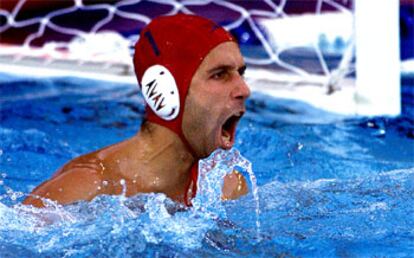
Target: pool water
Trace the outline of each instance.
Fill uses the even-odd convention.
[[[193,209],[184,209],[161,194],[138,195],[130,198],[122,196],[99,196],[89,203],[81,202],[63,207],[52,202],[47,209],[36,209],[19,204],[24,196],[66,162],[77,156],[130,137],[136,133],[143,118],[144,102],[136,87],[131,85],[74,78],[47,78],[35,79],[0,74],[0,257],[194,257],[273,257],[277,256],[324,257],[409,257],[414,253],[414,119],[406,117],[347,118],[321,111],[301,102],[272,98],[255,92],[247,102],[247,112],[239,125],[235,147],[230,152],[218,151],[202,164],[202,168],[213,170],[203,174],[200,190]],[[220,177],[229,171],[235,165],[250,182],[250,193],[238,201],[219,202]],[[254,173],[253,178],[249,173],[249,165]]]

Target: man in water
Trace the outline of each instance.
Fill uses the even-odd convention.
[[[229,149],[234,145],[236,125],[246,110],[244,103],[251,93],[242,76],[246,67],[235,39],[225,30],[213,22],[199,16],[179,14],[180,15],[158,17],[142,30],[140,38],[135,47],[134,64],[137,78],[146,103],[146,117],[139,132],[130,139],[76,158],[63,166],[47,181],[38,186],[22,203],[44,208],[43,199],[49,199],[62,204],[68,204],[82,200],[90,200],[98,195],[105,194],[120,195],[125,188],[127,196],[153,192],[166,194],[171,199],[189,206],[197,190],[198,160],[209,156],[217,148]],[[222,194],[222,199],[235,199],[247,193],[247,185],[243,176],[235,171],[225,176]]]

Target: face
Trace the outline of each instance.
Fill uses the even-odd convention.
[[[209,52],[201,64],[193,77],[186,99],[182,125],[183,133],[187,140],[194,150],[199,158],[203,158],[208,156],[217,148],[229,149],[234,145],[236,126],[241,117],[245,112],[245,100],[250,96],[250,90],[244,81],[243,76],[246,67],[239,49],[236,43],[232,42],[227,42],[219,45]]]

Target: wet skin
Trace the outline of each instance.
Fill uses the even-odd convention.
[[[191,154],[178,136],[167,128],[146,121],[139,132],[130,139],[79,157],[72,160],[61,168],[49,179],[34,189],[32,194],[22,203],[44,208],[44,204],[40,197],[50,199],[62,204],[68,204],[82,200],[90,200],[101,194],[120,195],[125,185],[127,196],[151,192],[164,193],[173,200],[184,203],[184,196],[190,181],[190,168],[197,159],[207,157],[218,148],[229,149],[233,146],[237,122],[245,111],[244,102],[251,92],[242,77],[245,67],[238,45],[230,41],[216,46],[205,58],[193,77],[187,96],[184,110],[182,127],[184,135],[196,154]],[[241,174],[234,172],[225,176],[223,190],[222,199],[236,199],[248,192],[246,181]]]

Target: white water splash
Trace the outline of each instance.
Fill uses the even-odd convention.
[[[197,194],[193,201],[193,206],[196,211],[200,211],[203,215],[208,214],[214,219],[218,217],[221,218],[226,218],[226,213],[221,200],[223,184],[223,179],[226,174],[230,174],[234,170],[240,168],[248,173],[252,187],[252,192],[256,205],[256,218],[257,240],[260,241],[260,223],[259,219],[260,215],[260,207],[257,183],[256,178],[253,171],[251,162],[244,158],[237,149],[232,148],[231,150],[227,151],[220,149],[214,152],[209,158],[200,161],[199,166],[198,189]]]
[[[12,246],[20,243],[28,249],[26,255],[38,254],[73,255],[73,247],[81,243],[89,242],[94,244],[83,247],[76,251],[76,255],[88,255],[95,252],[101,247],[114,248],[111,252],[123,252],[128,253],[132,250],[137,255],[152,247],[147,244],[165,245],[182,250],[193,250],[202,247],[208,232],[213,232],[220,226],[216,223],[227,216],[221,198],[223,182],[223,177],[227,174],[232,172],[235,167],[249,172],[254,196],[257,192],[255,177],[251,171],[251,164],[241,156],[237,150],[215,152],[210,158],[200,162],[199,192],[193,203],[193,208],[184,210],[182,205],[175,203],[163,194],[143,194],[132,197],[126,197],[127,185],[123,179],[119,182],[122,187],[122,194],[118,196],[100,195],[90,202],[82,201],[71,205],[63,206],[44,198],[46,208],[41,209],[19,204],[9,207],[0,203],[0,227],[5,230],[0,236],[0,242]],[[4,197],[12,200],[23,195],[8,188]],[[214,240],[213,233],[213,243],[220,242],[220,237]],[[259,233],[260,225],[257,218],[257,228]],[[129,249],[122,251],[117,248]]]

